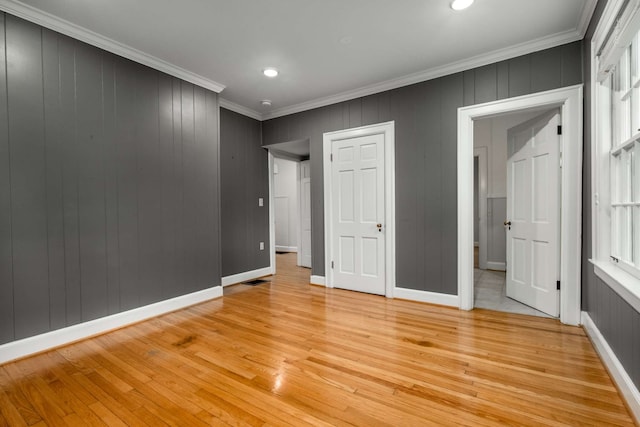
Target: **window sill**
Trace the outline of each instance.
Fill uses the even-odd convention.
[[[594,266],[594,273],[618,294],[637,311],[640,313],[640,280],[621,269],[616,267],[607,261],[603,261],[589,260]]]

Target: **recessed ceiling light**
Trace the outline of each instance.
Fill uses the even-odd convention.
[[[463,10],[467,8],[473,4],[474,0],[453,0],[451,3],[451,8],[454,10],[458,11]]]
[[[263,74],[268,77],[270,77],[272,78],[277,76],[278,75],[278,71],[274,68],[266,68],[263,70]]]
[[[266,107],[270,107],[272,105],[272,101],[270,100],[264,100],[260,101],[261,105]]]

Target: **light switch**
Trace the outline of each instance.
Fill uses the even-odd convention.
[[[263,198],[259,198],[258,202],[259,206],[259,207],[263,207],[264,205],[264,203]]]
[[[259,246],[260,248],[260,250],[264,250],[264,242],[260,242]]]

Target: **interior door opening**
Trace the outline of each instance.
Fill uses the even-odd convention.
[[[521,190],[509,192],[510,187],[509,160],[518,151],[509,141],[509,134],[517,131],[519,125],[526,127],[528,122],[548,113],[535,108],[534,110],[506,113],[474,121],[474,273],[474,307],[532,315],[557,317],[556,308],[549,310],[547,304],[545,311],[541,311],[542,306],[532,297],[522,299],[522,291],[513,293],[514,281],[507,279],[522,275],[537,278],[550,274],[544,266],[537,265],[537,272],[522,264],[522,259],[517,256],[518,266],[508,259],[520,245],[508,245],[509,229],[505,224],[514,206],[518,212],[536,207],[523,204],[529,200],[534,200],[539,204],[546,200],[531,196],[530,190]],[[560,185],[558,172],[552,187],[557,189]],[[556,279],[546,285],[555,287]],[[556,251],[555,261],[559,260],[559,251]],[[541,243],[537,242],[534,247],[541,248]],[[550,125],[555,133],[557,125]],[[511,282],[511,293],[506,285]],[[555,301],[557,306],[557,292],[554,292]],[[538,211],[548,207],[544,205]]]

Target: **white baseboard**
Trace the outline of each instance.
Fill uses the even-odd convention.
[[[506,263],[504,262],[495,262],[487,261],[487,269],[492,270],[502,271],[506,271]]]
[[[583,326],[594,346],[622,394],[635,418],[636,422],[640,423],[640,393],[615,354],[587,312],[582,312],[581,315]]]
[[[280,246],[276,245],[275,248],[277,252],[298,252],[298,248],[297,247],[289,246]]]
[[[326,286],[325,277],[323,276],[319,276],[311,275],[310,279],[310,283],[315,285]]]
[[[236,274],[230,276],[222,277],[222,287],[227,286],[247,281],[274,274],[273,268],[269,267],[258,269],[251,271]]]
[[[453,307],[459,308],[459,298],[457,295],[453,295],[408,289],[396,287],[393,292],[394,298],[404,299],[409,300]]]
[[[97,335],[154,317],[222,296],[222,285],[151,304],[124,312],[111,315],[75,325],[0,345],[0,364],[55,348]]]

